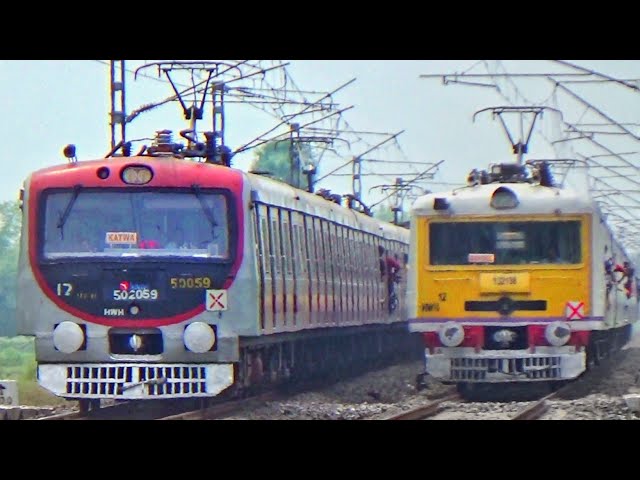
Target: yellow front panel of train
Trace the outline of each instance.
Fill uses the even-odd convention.
[[[510,216],[437,218],[423,217],[416,220],[417,238],[415,253],[417,273],[417,317],[452,319],[488,319],[545,317],[568,318],[569,306],[582,304],[579,315],[574,313],[572,319],[588,316],[591,308],[590,267],[591,263],[590,242],[591,220],[589,215],[559,216]]]

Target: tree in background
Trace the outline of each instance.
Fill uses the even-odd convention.
[[[21,223],[21,213],[17,201],[6,201],[0,203],[0,336],[13,336],[16,332],[15,318],[17,269]]]
[[[374,218],[391,223],[393,223],[394,219],[394,214],[392,208],[389,206],[385,206],[381,205],[374,210],[373,214]],[[410,219],[409,213],[403,210],[398,215],[398,225],[407,227]]]
[[[297,188],[307,189],[307,179],[302,170],[305,166],[312,165],[316,166],[315,152],[309,144],[303,143],[294,144],[293,149],[291,140],[283,140],[269,142],[256,149],[254,159],[251,165],[251,171],[259,172],[269,176],[274,179],[287,183]],[[294,169],[293,166],[296,162],[296,154],[298,157],[298,169]]]
[[[394,217],[393,212],[390,207],[381,205],[373,212],[373,217],[379,220],[385,221],[390,223],[393,222]]]

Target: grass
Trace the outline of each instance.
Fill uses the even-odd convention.
[[[21,405],[40,406],[54,406],[68,404],[67,400],[52,394],[38,385],[36,375],[35,347],[33,337],[0,337],[0,380],[16,380],[18,384],[18,397]]]

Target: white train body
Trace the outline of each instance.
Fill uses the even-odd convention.
[[[17,316],[20,334],[35,336],[39,383],[61,397],[83,399],[136,399],[216,396],[238,382],[249,383],[252,376],[288,374],[303,362],[294,348],[302,347],[301,339],[332,336],[349,329],[405,326],[404,282],[399,285],[400,307],[390,313],[384,299],[386,290],[379,274],[378,244],[404,259],[408,251],[408,230],[379,221],[319,197],[265,178],[217,165],[192,162],[180,158],[126,157],[52,167],[32,174],[24,184],[21,250],[19,259]],[[159,236],[171,234],[179,223],[189,225],[183,234],[194,242],[189,250],[142,242],[149,218]],[[88,229],[97,231],[90,253],[61,249]],[[125,182],[124,171],[131,166],[152,171],[152,179],[141,186]],[[209,236],[220,245],[195,246],[197,235]],[[278,363],[271,372],[265,364],[278,357]],[[129,212],[125,198],[139,206]],[[123,247],[115,242],[130,242]]]

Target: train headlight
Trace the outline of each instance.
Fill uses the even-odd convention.
[[[491,199],[490,204],[492,208],[499,209],[509,209],[517,207],[519,203],[519,201],[515,193],[511,190],[505,187],[498,187],[494,192]]]
[[[194,322],[185,328],[183,336],[184,343],[187,349],[196,353],[203,353],[209,351],[214,345],[216,341],[216,336],[212,327],[206,323],[200,322]]]
[[[145,166],[128,166],[122,170],[121,177],[124,183],[130,184],[141,185],[147,184],[151,181],[153,177],[153,173],[151,169]]]
[[[547,326],[545,330],[545,337],[550,344],[557,347],[564,345],[569,341],[571,334],[571,329],[569,325],[565,322],[553,322]]]
[[[65,353],[72,353],[80,349],[84,342],[84,333],[82,329],[78,324],[68,321],[64,321],[56,326],[53,333],[53,343],[56,349]]]
[[[455,322],[446,322],[441,328],[439,332],[439,338],[442,344],[448,347],[455,347],[459,345],[463,342],[464,338],[464,330],[462,326]]]

